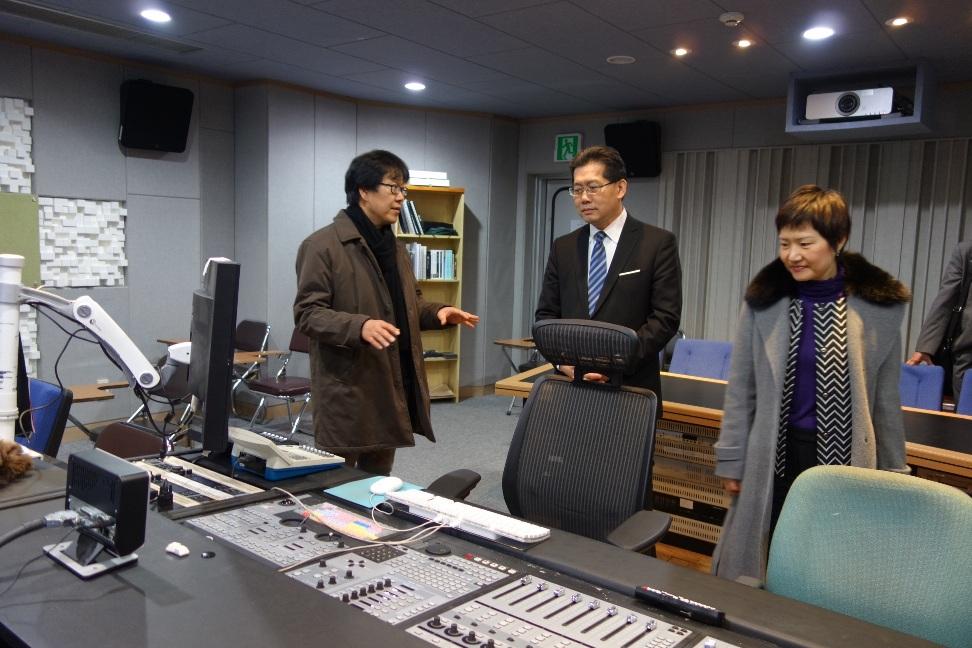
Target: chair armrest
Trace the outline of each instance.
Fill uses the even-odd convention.
[[[671,522],[671,518],[669,514],[654,510],[641,510],[632,515],[608,535],[607,541],[616,546],[625,549],[638,552],[655,544],[667,531]]]
[[[454,500],[464,500],[481,479],[481,475],[473,471],[466,469],[459,469],[450,472],[436,479],[423,490],[425,490],[434,494]]]

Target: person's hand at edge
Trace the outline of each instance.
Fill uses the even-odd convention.
[[[729,479],[723,479],[723,487],[727,494],[734,496],[738,496],[741,490],[741,483],[739,480]]]
[[[911,365],[930,365],[934,364],[932,358],[928,354],[916,351],[906,362],[906,364]]]

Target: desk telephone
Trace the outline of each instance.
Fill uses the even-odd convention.
[[[233,443],[232,455],[234,467],[258,474],[269,480],[282,479],[338,467],[344,463],[344,458],[308,445],[279,445],[270,439],[251,431],[231,426],[228,431],[230,439]]]

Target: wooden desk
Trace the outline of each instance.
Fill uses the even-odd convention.
[[[90,402],[114,399],[114,395],[108,390],[121,389],[129,387],[129,381],[115,381],[105,383],[72,385],[67,388],[73,392],[73,403],[79,403]]]

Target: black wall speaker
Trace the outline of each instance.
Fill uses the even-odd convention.
[[[121,100],[119,142],[124,147],[172,152],[185,152],[194,96],[190,90],[158,84],[145,80],[129,80],[121,84]]]
[[[605,126],[604,132],[606,145],[616,149],[620,154],[625,163],[629,177],[655,177],[661,174],[661,161],[660,128],[658,122],[642,121],[635,122],[611,124]]]

